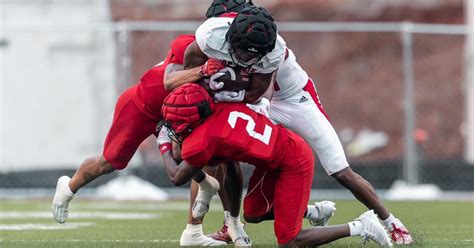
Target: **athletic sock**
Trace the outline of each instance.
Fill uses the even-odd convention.
[[[382,221],[382,222],[386,228],[390,228],[391,227],[391,223],[393,223],[394,222],[396,218],[390,213],[389,217],[387,219],[383,220]]]
[[[202,224],[187,224],[186,228],[186,232],[187,231],[195,233],[198,232],[202,233]]]
[[[236,226],[241,224],[240,217],[240,215],[236,216],[238,217],[229,216],[228,223],[228,225],[232,225]]]
[[[228,222],[231,216],[230,213],[230,211],[224,211],[224,224],[227,225],[228,225]]]

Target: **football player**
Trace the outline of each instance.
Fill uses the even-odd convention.
[[[274,220],[274,231],[279,245],[287,247],[322,245],[344,237],[361,236],[365,241],[372,240],[384,247],[392,247],[389,236],[371,209],[348,224],[302,229],[302,219],[306,211],[312,184],[314,168],[314,159],[311,147],[299,136],[280,125],[273,124],[265,115],[255,112],[243,103],[216,103],[204,88],[198,84],[188,83],[174,90],[164,101],[162,112],[165,122],[157,140],[169,178],[176,185],[181,185],[192,179],[205,165],[209,165],[224,158],[236,161],[242,161],[256,166],[249,182],[248,192],[244,200],[244,218],[247,222],[256,223],[267,220]],[[182,161],[178,164],[171,154],[171,139],[181,143],[181,155]],[[236,245],[240,239],[247,239],[246,234],[232,233]]]
[[[198,28],[196,35],[197,42],[189,47],[191,51],[186,51],[185,62],[188,68],[195,66],[194,70],[199,67],[199,61],[203,61],[205,56],[223,61],[229,64],[236,64],[250,67],[253,72],[261,72],[262,67],[268,66],[270,69],[262,71],[266,72],[275,68],[271,66],[279,63],[271,63],[270,57],[276,60],[281,59],[277,54],[282,54],[281,49],[285,50],[285,55],[276,73],[276,79],[273,85],[273,95],[267,92],[267,97],[272,100],[270,105],[265,98],[258,103],[260,111],[269,113],[270,118],[276,123],[280,123],[304,137],[317,154],[325,171],[342,185],[351,191],[355,197],[369,209],[373,209],[390,232],[393,242],[397,244],[411,244],[413,240],[409,232],[402,222],[391,213],[383,204],[370,183],[350,168],[338,137],[327,116],[319,99],[314,83],[297,62],[294,53],[284,45],[283,39],[278,35],[277,44],[274,51],[258,60],[251,60],[253,65],[240,56],[238,51],[250,48],[259,41],[259,37],[248,30],[249,22],[242,17],[238,22],[233,22],[232,17],[237,15],[227,12],[225,6],[239,4],[248,8],[250,4],[245,1],[225,0],[214,0],[206,13],[207,17],[225,15],[225,17],[211,18]],[[188,72],[180,72],[184,75],[188,74],[189,78],[183,77],[175,80],[165,81],[165,86],[171,89],[187,82],[194,80],[189,74],[194,69],[189,69]],[[258,94],[265,91],[267,84],[251,81],[251,88]],[[225,224],[222,229],[212,236],[217,239],[230,240],[226,233],[227,227]],[[222,91],[215,98],[225,101],[237,101],[242,98],[220,99]],[[199,59],[191,59],[191,55],[204,57]],[[244,103],[255,98],[244,98]],[[312,225],[318,222],[309,220]],[[242,96],[242,92],[234,95]],[[238,47],[241,49],[235,49],[231,47]],[[188,64],[186,60],[193,61]],[[218,81],[217,77],[212,79]],[[229,27],[228,23],[232,23]]]
[[[182,65],[185,50],[195,39],[193,35],[183,35],[178,37],[171,43],[171,47],[165,60],[144,73],[139,83],[126,90],[119,98],[116,105],[113,121],[105,141],[102,155],[88,158],[82,163],[71,179],[67,175],[59,178],[52,204],[53,216],[57,222],[64,223],[68,216],[68,206],[74,195],[79,189],[99,176],[126,168],[130,160],[142,142],[150,135],[157,135],[157,123],[162,120],[161,107],[164,99],[169,93],[163,85],[164,75],[168,64]],[[208,202],[219,188],[219,183],[212,177],[201,172],[195,177],[200,186],[200,196],[204,202]],[[199,245],[225,245],[225,242],[214,240],[203,235],[202,230],[195,230],[193,234]],[[201,67],[201,77],[205,77],[213,74],[224,67],[218,64],[210,64]]]

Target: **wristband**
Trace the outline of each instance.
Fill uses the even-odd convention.
[[[159,146],[160,151],[162,155],[171,149],[172,149],[172,144],[168,142],[169,143],[165,143]]]

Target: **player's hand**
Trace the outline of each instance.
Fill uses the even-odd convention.
[[[208,83],[210,88],[215,91],[217,91],[223,88],[224,86],[224,82],[220,81],[220,78],[226,74],[227,69],[225,68],[210,76],[209,81]]]
[[[168,151],[172,148],[171,139],[169,135],[170,134],[170,130],[165,126],[164,125],[161,129],[157,138],[156,141],[159,147],[161,154],[163,154],[167,151]]]
[[[233,91],[222,91],[218,92],[214,95],[214,99],[218,102],[241,102],[244,100],[245,94],[245,90],[242,90],[237,92]]]
[[[209,59],[201,66],[200,70],[200,74],[204,77],[208,77],[216,73],[225,68],[225,65],[221,61],[214,59]]]
[[[269,117],[268,110],[270,105],[270,101],[268,99],[264,98],[262,98],[259,103],[255,104],[247,104],[247,106],[256,112],[264,115],[268,117]]]

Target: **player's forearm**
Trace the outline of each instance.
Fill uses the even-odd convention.
[[[176,186],[182,185],[189,181],[195,176],[201,172],[202,166],[192,166],[184,160],[179,163],[179,166],[173,157],[170,150],[168,150],[162,154],[165,170],[166,170],[171,182]]]
[[[274,80],[273,78],[269,86],[265,92],[262,97],[268,99],[270,101],[272,99],[274,92]]]
[[[165,78],[164,85],[166,90],[172,90],[184,84],[197,81],[201,79],[203,77],[200,73],[200,67],[197,67],[189,69],[180,71],[176,71],[171,73]]]
[[[179,169],[177,164],[173,157],[172,156],[171,151],[167,151],[162,155],[163,159],[164,166],[167,173],[171,182],[176,185],[175,180],[176,175]]]
[[[246,90],[243,102],[250,103],[258,103],[259,99],[264,95],[265,91],[266,90],[263,90],[255,88],[255,89]]]
[[[194,175],[186,175],[187,173],[181,169],[185,166],[178,165],[172,156],[171,151],[168,151],[163,154],[163,158],[164,166],[166,170],[170,180],[175,186],[179,186],[182,185],[190,180]]]
[[[263,96],[267,94],[272,96],[272,92],[270,88],[275,78],[276,73],[274,71],[273,73],[265,74],[254,74],[251,79],[250,84],[245,93],[244,100],[244,102],[251,103],[258,103],[259,99]]]

